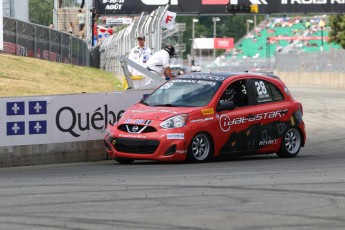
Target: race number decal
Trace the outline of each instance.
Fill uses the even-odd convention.
[[[256,88],[257,86],[257,91],[259,96],[261,95],[265,95],[267,94],[267,90],[263,81],[259,81],[261,82],[255,82]]]

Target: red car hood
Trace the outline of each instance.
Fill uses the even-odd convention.
[[[201,108],[199,107],[152,107],[141,104],[136,104],[127,109],[124,115],[123,116],[124,119],[135,119],[156,120],[161,120],[163,121],[167,119],[176,115],[183,114],[188,114],[195,111],[201,110]]]

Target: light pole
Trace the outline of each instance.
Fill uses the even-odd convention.
[[[195,53],[194,48],[195,31],[195,23],[199,21],[198,19],[194,18],[193,17],[192,24],[192,44],[191,51],[192,61],[192,65],[195,65],[194,60]]]
[[[212,20],[214,24],[214,31],[213,36],[215,40],[216,37],[216,22],[221,20],[220,19],[219,17],[213,17]],[[213,58],[215,58],[215,47],[213,50]]]
[[[322,53],[324,50],[324,40],[323,42],[324,36],[324,31],[323,31],[326,24],[322,19],[321,19],[319,23],[319,27],[321,28],[321,48],[320,46]]]
[[[254,22],[253,21],[253,20],[248,19],[247,21],[246,19],[247,25],[247,35],[249,32],[249,24]]]

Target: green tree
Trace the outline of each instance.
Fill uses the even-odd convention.
[[[331,30],[329,33],[329,41],[327,42],[333,42],[340,45],[344,50],[345,48],[345,15],[331,15],[333,16],[329,16],[329,24],[331,28]]]
[[[53,0],[30,0],[29,3],[29,18],[32,23],[34,23],[47,26],[52,23],[53,23]]]

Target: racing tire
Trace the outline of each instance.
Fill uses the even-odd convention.
[[[134,162],[135,160],[134,159],[122,158],[115,158],[114,160],[119,163],[122,164],[130,164]]]
[[[281,144],[280,150],[276,153],[279,157],[284,158],[291,158],[297,156],[300,150],[302,142],[302,138],[301,133],[298,129],[299,128],[292,127],[286,131]]]
[[[212,142],[210,137],[207,133],[203,132],[200,132],[195,135],[191,141],[188,149],[187,156],[187,161],[195,163],[209,161],[212,156]]]

